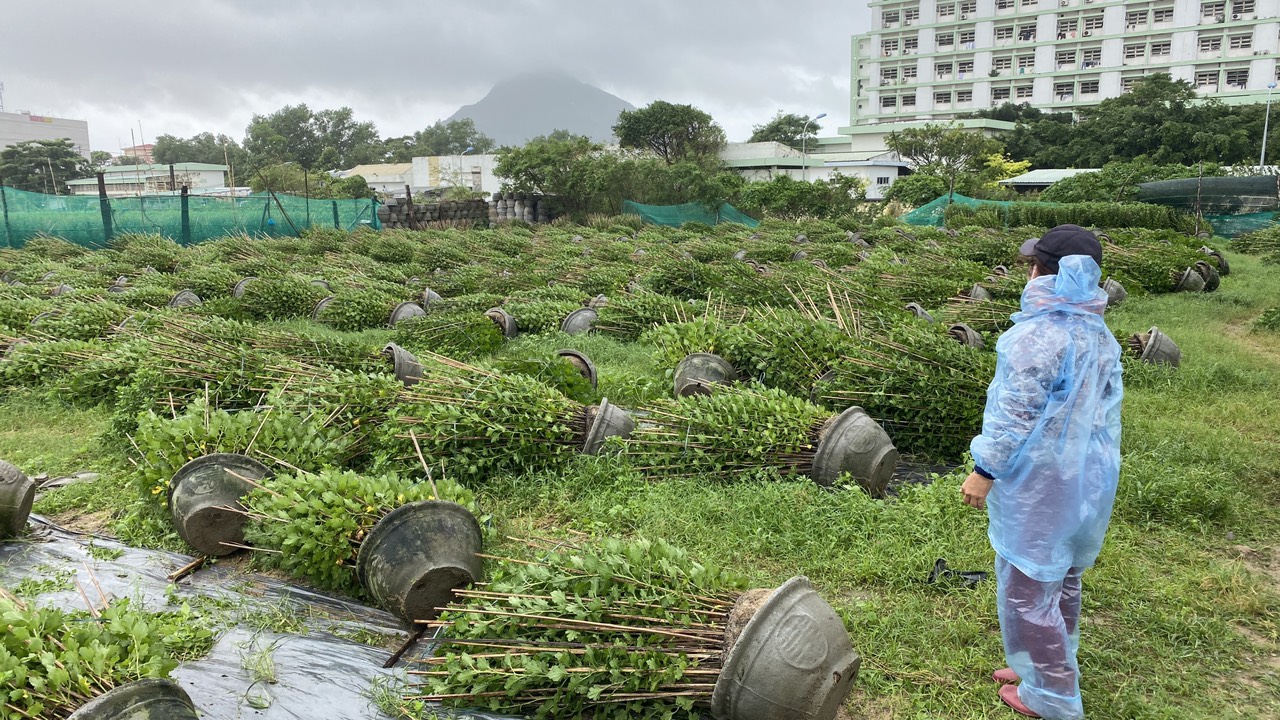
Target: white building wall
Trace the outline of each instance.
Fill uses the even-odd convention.
[[[419,188],[428,189],[461,186],[479,192],[490,193],[499,192],[500,181],[494,173],[497,163],[497,154],[477,155],[469,154],[447,156],[417,157],[413,158],[412,186],[415,190]]]
[[[79,120],[33,115],[26,113],[0,113],[0,149],[25,141],[40,140],[69,139],[77,148],[81,155],[88,159],[90,155],[90,145],[87,122]]]
[[[1280,44],[1280,0],[1225,0],[1222,21],[1205,7],[1219,0],[1143,0],[1120,3],[1113,0],[945,0],[872,0],[873,28],[869,34],[853,37],[853,90],[850,103],[852,125],[954,118],[957,114],[1010,102],[1029,103],[1048,111],[1077,112],[1107,98],[1123,94],[1126,85],[1148,73],[1163,72],[1196,85],[1203,96],[1237,96],[1241,100],[1263,99],[1267,84],[1276,81]],[[1249,71],[1245,84],[1227,86],[1227,71]],[[1081,66],[1085,50],[1100,52],[1100,61],[1088,68]],[[1200,40],[1221,37],[1221,48],[1202,52]],[[1155,23],[1154,11],[1172,9],[1172,20]],[[967,48],[959,41],[960,32],[974,32],[974,44]],[[1075,63],[1058,64],[1059,53],[1074,51]],[[1168,54],[1153,55],[1152,44],[1170,43]],[[960,77],[958,63],[972,61],[973,73]],[[1232,36],[1247,36],[1246,47],[1230,48]],[[1129,12],[1146,11],[1145,20],[1130,24]],[[1059,21],[1076,22],[1074,31],[1059,33]],[[1036,29],[1033,40],[1018,37],[1023,27]],[[1100,17],[1103,26],[1085,30],[1087,20]],[[1019,70],[1018,58],[1033,56],[1031,65]],[[970,3],[977,6],[961,21],[961,7]],[[1128,47],[1141,46],[1137,57],[1126,57]],[[938,16],[940,6],[954,8],[950,15]],[[938,67],[949,64],[954,72],[938,74]],[[917,20],[907,23],[907,11],[918,12]],[[898,71],[896,80],[883,77],[885,71]],[[940,36],[952,36],[952,44],[940,44]],[[903,77],[908,67],[916,72],[914,79]],[[1011,63],[1008,69],[996,69],[1000,60]],[[1098,92],[1087,92],[1096,81]],[[1012,36],[999,37],[1013,28]]]

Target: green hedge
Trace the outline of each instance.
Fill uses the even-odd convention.
[[[1194,216],[1167,207],[1142,203],[1108,203],[1102,202],[1063,204],[1024,202],[986,203],[975,206],[952,204],[944,212],[944,225],[953,228],[973,226],[996,228],[1028,226],[1051,227],[1064,224],[1074,224],[1087,227],[1121,228],[1171,229],[1191,233],[1197,230]]]

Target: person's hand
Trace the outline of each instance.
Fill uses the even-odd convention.
[[[987,497],[992,487],[992,481],[975,472],[970,474],[963,483],[961,489],[963,502],[975,508],[981,509],[985,507]]]

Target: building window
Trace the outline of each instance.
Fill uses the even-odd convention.
[[[1130,93],[1140,78],[1134,77],[1129,77],[1127,78],[1123,78],[1121,82],[1121,89],[1122,93]]]
[[[963,76],[966,74],[973,74],[975,65],[974,61],[970,60],[971,61],[962,61],[957,64],[957,72]]]
[[[1087,32],[1094,32],[1101,31],[1104,26],[1104,17],[1100,15],[1084,18],[1084,30]]]
[[[889,28],[898,23],[900,19],[900,14],[895,11],[893,12],[885,12],[883,16],[883,28]]]
[[[956,101],[959,103],[972,102],[973,98],[973,94],[972,91],[957,91],[956,96]]]
[[[903,50],[904,54],[911,54],[918,50],[918,38],[914,37],[904,39],[903,44]]]
[[[898,40],[882,40],[882,51],[885,56],[891,55],[897,52],[898,48]]]
[[[917,67],[913,65],[902,68],[902,75],[903,81],[913,80],[917,78]]]
[[[1080,83],[1079,90],[1081,95],[1090,95],[1099,93],[1100,89],[1099,81],[1094,80],[1092,81],[1083,81]]]
[[[1162,8],[1153,10],[1153,23],[1163,23],[1172,22],[1174,18],[1174,12],[1173,8]]]
[[[1014,30],[1013,26],[1004,26],[995,28],[995,34],[994,36],[996,40],[1007,40],[1012,39]]]
[[[1037,4],[1037,0],[1021,0],[1020,5],[1023,7],[1028,7],[1033,6]]]
[[[1203,71],[1195,73],[1195,86],[1198,88],[1217,87],[1219,79],[1219,71]]]
[[[939,18],[950,18],[954,16],[955,12],[955,6],[950,4],[942,4],[937,6],[937,14]]]
[[[1026,55],[1022,56],[1019,56],[1017,60],[1017,65],[1020,71],[1030,70],[1034,68],[1034,62],[1035,60],[1034,55]]]
[[[1059,95],[1074,94],[1074,84],[1069,82],[1064,83],[1056,83],[1054,86],[1054,93]]]
[[[1147,23],[1148,12],[1145,10],[1127,12],[1125,18],[1126,26],[1130,29],[1132,29],[1138,25]]]
[[[963,14],[972,14],[977,12],[977,4],[976,0],[966,0],[960,4],[960,12]]]
[[[1207,36],[1199,36],[1199,50],[1202,52],[1216,52],[1221,50],[1222,44],[1222,37],[1219,35]]]
[[[918,21],[920,16],[920,12],[918,8],[911,9],[908,9],[903,12],[903,16],[905,24],[911,24]]]
[[[891,84],[897,80],[899,73],[897,67],[882,69],[881,74],[881,79],[883,84]]]
[[[940,79],[948,77],[952,74],[952,65],[949,63],[939,63],[935,66],[936,76]]]
[[[997,10],[1001,10],[1012,9],[1014,6],[1014,0],[997,0],[996,6]]]
[[[1252,42],[1253,38],[1252,34],[1242,34],[1238,35],[1233,35],[1229,37],[1229,47],[1232,49],[1247,49],[1252,47]]]
[[[935,92],[934,99],[935,104],[946,104],[952,101],[952,93],[948,91],[946,92]]]
[[[1059,66],[1073,64],[1076,62],[1076,51],[1072,50],[1067,51],[1063,51],[1056,53],[1056,62]]]
[[[876,184],[879,186],[887,186],[890,184],[891,178],[886,176],[878,176],[876,179]]]
[[[1168,57],[1171,53],[1171,41],[1162,41],[1160,42],[1152,42],[1150,48],[1150,54],[1152,58],[1161,57]]]
[[[959,32],[959,43],[968,49],[973,49],[976,37],[975,30],[967,30]]]
[[[1074,19],[1068,20],[1059,20],[1057,24],[1057,30],[1059,39],[1065,39],[1068,33],[1075,33],[1078,29],[1078,21]]]
[[[1009,71],[1012,67],[1012,57],[1007,56],[1003,57],[997,57],[993,59],[993,68],[997,71]]]
[[[1124,46],[1124,59],[1137,59],[1145,57],[1146,46],[1142,44],[1136,44],[1134,45],[1128,45]]]
[[[999,101],[1003,100],[1007,101],[1011,95],[1011,89],[1007,87],[1001,88],[992,88],[992,97],[993,101]]]
[[[901,107],[904,109],[909,107],[914,108],[916,105],[916,94],[910,94],[902,96],[901,101]]]
[[[1031,86],[1021,86],[1016,89],[1016,97],[1019,99],[1027,99],[1032,97],[1033,87]]]
[[[881,105],[883,109],[892,109],[897,107],[897,96],[886,95],[881,97]]]
[[[1244,89],[1248,83],[1249,69],[1226,70],[1226,84],[1231,87]]]
[[[1224,16],[1225,10],[1225,3],[1221,2],[1208,2],[1201,5],[1202,17],[1207,18],[1214,18]]]
[[[1087,68],[1099,66],[1101,62],[1101,48],[1090,48],[1082,50],[1082,67]]]
[[[1232,4],[1232,10],[1233,16],[1238,15],[1251,14],[1255,13],[1255,0],[1235,0]],[[1232,18],[1236,19],[1240,18]]]
[[[1036,26],[1032,24],[1024,25],[1018,27],[1018,39],[1022,41],[1030,41],[1036,39]]]
[[[938,47],[952,47],[954,44],[954,33],[943,33],[936,36],[936,43]]]

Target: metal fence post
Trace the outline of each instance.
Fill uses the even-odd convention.
[[[332,204],[332,208],[334,228],[340,230],[341,228],[339,213],[338,201],[333,199]]]
[[[0,207],[3,213],[3,221],[5,232],[5,247],[13,247],[13,240],[10,226],[7,199],[4,187],[3,178],[0,178]]]
[[[104,173],[97,172],[98,191],[105,243],[109,245],[114,236],[114,232],[112,214],[110,202],[106,192],[105,179]]]
[[[180,202],[181,208],[181,244],[186,247],[192,243],[192,238],[189,207],[189,191],[188,186],[184,184],[181,188]]]

